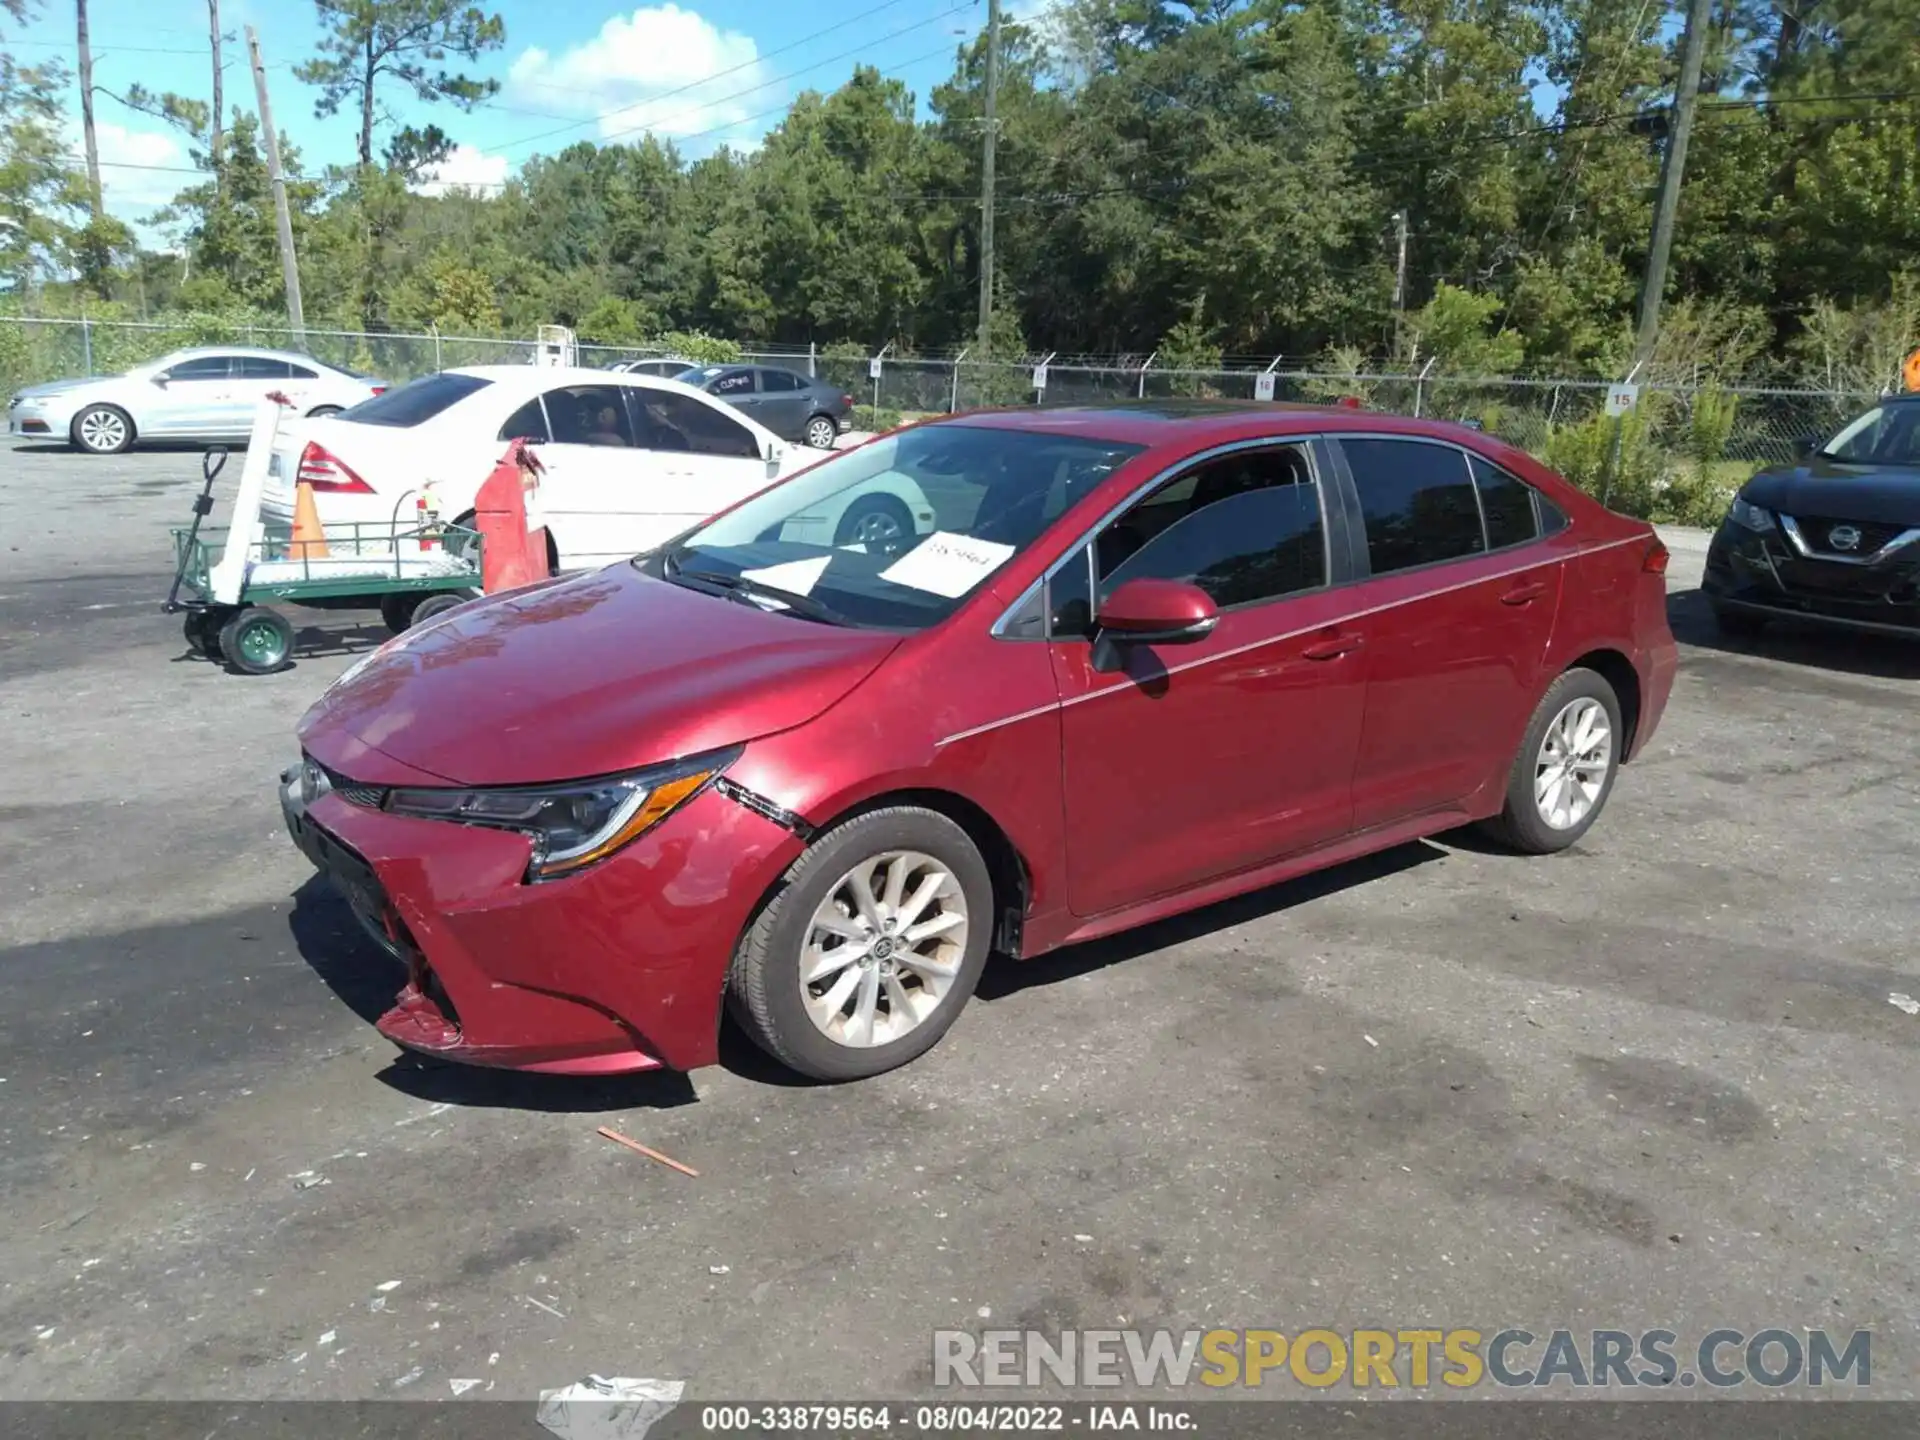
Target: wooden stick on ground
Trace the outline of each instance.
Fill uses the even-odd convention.
[[[698,1178],[698,1171],[607,1127],[598,1127],[597,1134],[622,1145],[645,1157],[693,1178]]]

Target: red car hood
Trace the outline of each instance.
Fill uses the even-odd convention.
[[[825,711],[871,673],[899,643],[898,635],[814,624],[649,579],[625,564],[477,603],[401,637],[316,702],[299,724],[299,740],[317,759],[346,775],[373,784],[421,783],[421,774],[473,785],[537,783],[613,773],[741,742],[798,725]]]

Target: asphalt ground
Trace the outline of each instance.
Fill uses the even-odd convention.
[[[395,1398],[531,1396],[590,1374],[684,1379],[689,1398],[850,1398],[927,1394],[935,1329],[1084,1327],[1673,1329],[1873,1329],[1873,1395],[1915,1396],[1920,1021],[1888,1000],[1919,992],[1920,646],[1784,633],[1735,648],[1715,638],[1695,592],[1704,537],[1673,535],[1672,611],[1684,662],[1666,721],[1590,836],[1565,856],[1526,860],[1450,835],[1027,966],[998,961],[953,1033],[923,1061],[873,1082],[826,1089],[793,1084],[739,1041],[707,1072],[587,1082],[416,1065],[371,1030],[397,979],[286,840],[272,790],[304,706],[385,632],[369,614],[294,610],[302,645],[293,669],[245,679],[191,657],[165,614],[168,524],[185,524],[200,465],[192,450],[97,459],[28,444],[0,461],[0,1398]],[[597,1137],[606,1123],[699,1169],[691,1180]]]

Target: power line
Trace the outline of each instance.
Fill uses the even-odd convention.
[[[764,54],[757,53],[750,59],[714,72],[653,97],[619,106],[550,130],[512,140],[496,148],[502,152],[598,124],[638,108],[683,94],[722,78],[756,66],[775,56],[787,53],[844,30],[847,26],[899,4],[904,0],[885,0],[880,4],[840,20],[831,26],[804,36],[784,46]],[[931,18],[904,29],[911,29],[932,22]],[[944,18],[948,11],[932,19]],[[957,4],[953,9],[965,8]],[[882,41],[893,36],[883,36]]]

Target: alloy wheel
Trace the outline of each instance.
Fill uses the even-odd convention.
[[[93,410],[85,414],[80,421],[81,442],[89,449],[98,452],[118,451],[127,441],[127,428],[125,420],[115,412],[108,410]]]
[[[901,539],[904,532],[897,516],[886,509],[875,509],[860,516],[853,527],[853,539],[869,545],[883,547]]]
[[[1602,796],[1613,759],[1613,733],[1605,707],[1595,698],[1583,696],[1568,702],[1548,725],[1535,763],[1534,800],[1544,823],[1557,830],[1568,830],[1582,823]]]
[[[898,1041],[933,1016],[954,986],[966,954],[969,924],[967,901],[959,880],[943,862],[918,851],[889,851],[864,860],[843,875],[815,911],[808,928],[799,974],[802,1003],[814,1025],[831,1041],[850,1048],[870,1048]]]
[[[808,423],[806,434],[807,442],[812,448],[832,449],[837,435],[837,429],[832,421],[824,417],[818,417]]]

